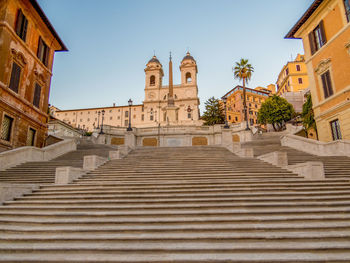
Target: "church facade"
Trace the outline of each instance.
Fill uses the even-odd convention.
[[[198,72],[196,60],[187,52],[180,65],[181,80],[181,84],[173,85],[172,81],[173,77],[171,56],[169,63],[169,81],[168,85],[163,85],[163,78],[164,74],[163,67],[155,55],[147,62],[145,70],[145,96],[143,104],[131,106],[131,113],[128,105],[107,107],[66,110],[61,110],[53,106],[49,109],[54,117],[75,127],[91,131],[99,127],[102,123],[103,116],[103,124],[118,127],[127,127],[129,124],[129,113],[131,120],[131,127],[148,127],[178,125],[201,125],[199,107],[200,102],[198,97],[197,74]]]

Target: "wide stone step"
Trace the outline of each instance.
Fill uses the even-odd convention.
[[[164,233],[168,234],[166,240],[179,240],[186,241],[190,240],[197,241],[211,239],[212,242],[222,240],[233,242],[265,239],[268,240],[287,240],[334,239],[342,240],[350,238],[350,229],[342,227],[331,230],[328,228],[323,229],[322,227],[318,230],[314,228],[302,228],[299,230],[285,228],[279,229],[273,229],[273,236],[271,232],[265,232],[259,229],[243,232],[238,229],[233,228],[231,224],[227,223],[222,223],[218,226],[213,223],[209,224],[191,225],[166,223],[162,225],[156,224],[151,225],[147,224],[115,226],[115,229],[90,229],[86,228],[74,230],[69,227],[55,225],[51,228],[45,226],[33,226],[27,227],[19,226],[14,231],[12,227],[8,228],[8,231],[0,230],[0,241],[35,241],[48,242],[65,239],[66,240],[106,240],[125,241],[132,240],[145,241],[164,240]],[[144,231],[148,236],[132,234],[137,231]],[[123,235],[121,231],[128,231],[127,235]],[[183,230],[183,235],[180,234]]]
[[[15,255],[9,251],[0,251],[0,262],[39,262],[41,261],[50,262],[114,262],[119,263],[134,262],[153,262],[162,263],[174,262],[178,263],[189,262],[195,263],[204,262],[223,262],[227,263],[258,262],[266,263],[281,262],[317,263],[321,262],[325,262],[325,258],[330,262],[334,263],[350,261],[350,253],[342,250],[330,250],[326,251],[318,250],[294,251],[290,250],[286,251],[237,251],[233,252],[227,251],[176,251],[159,250],[147,252],[145,251],[118,251],[110,251],[106,254],[104,250],[96,251],[81,251],[77,250],[57,251],[44,251],[36,250],[34,254],[33,251],[17,251]]]
[[[36,241],[26,242],[21,241],[13,242],[9,242],[0,240],[0,256],[2,251],[11,251],[15,252],[22,251],[66,251],[70,251],[74,250],[83,251],[100,250],[106,252],[124,251],[130,253],[134,251],[154,252],[155,251],[197,251],[201,252],[208,251],[247,251],[262,250],[266,251],[283,250],[287,251],[324,250],[334,249],[346,251],[350,249],[350,242],[345,239],[317,240],[319,239],[299,240],[271,240],[267,239],[263,240],[249,240],[249,244],[246,240],[225,241],[221,240],[195,241],[181,241],[167,240],[165,235],[164,240],[143,242],[137,241],[126,241],[118,242],[114,240],[107,240],[96,242],[93,240],[76,241],[66,240],[56,240],[49,243]]]

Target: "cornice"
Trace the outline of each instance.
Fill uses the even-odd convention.
[[[315,105],[313,108],[314,109],[316,109],[327,103],[332,100],[346,93],[350,92],[350,86],[347,87],[339,92],[329,97],[320,103]]]

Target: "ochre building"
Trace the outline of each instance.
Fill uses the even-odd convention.
[[[48,111],[48,103],[54,56],[55,51],[66,51],[67,49],[61,40],[38,4],[35,0],[0,0],[0,7],[0,122],[1,126],[0,141],[0,151],[28,145],[33,146],[43,146],[47,129]]]
[[[295,25],[286,36],[286,38],[298,39],[302,39],[305,52],[305,62],[307,67],[313,104],[319,139],[326,142],[341,139],[350,139],[350,22],[350,0],[315,0],[302,17]]]
[[[269,85],[268,88],[259,87],[255,89],[246,88],[246,102],[248,114],[248,121],[251,126],[258,124],[257,120],[258,112],[260,108],[262,103],[267,99],[272,92],[274,85]],[[236,86],[236,87],[224,95],[226,99],[227,115],[227,119],[229,123],[240,123],[244,120],[243,87],[241,86]]]
[[[281,95],[287,92],[298,92],[304,90],[308,88],[309,84],[307,69],[305,62],[305,56],[298,54],[294,61],[287,62],[283,67],[280,73],[276,82],[277,88],[277,95]]]
[[[145,69],[145,97],[143,104],[131,106],[131,112],[128,106],[117,106],[93,108],[65,110],[60,110],[51,106],[53,116],[75,127],[85,129],[91,131],[95,128],[100,127],[102,123],[102,111],[104,111],[103,120],[103,124],[118,127],[127,127],[129,123],[129,114],[131,114],[131,127],[148,127],[172,125],[201,125],[199,118],[199,106],[200,102],[198,97],[197,74],[198,72],[196,60],[188,52],[182,61],[180,66],[181,84],[177,85],[172,85],[172,69],[169,73],[169,77],[171,88],[169,93],[169,85],[163,85],[163,78],[164,74],[162,65],[155,55],[148,62]],[[171,99],[172,107],[174,115],[174,120],[171,120],[167,114],[169,114],[169,99]],[[171,68],[173,63],[170,60]],[[170,93],[173,95],[169,98]]]

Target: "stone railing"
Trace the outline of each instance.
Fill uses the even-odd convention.
[[[322,142],[294,135],[285,135],[281,140],[282,146],[286,146],[312,154],[320,156],[350,156],[350,141],[344,140],[335,141],[331,142]]]
[[[64,140],[64,141],[42,148],[27,146],[14,149],[6,152],[0,153],[0,170],[4,170],[22,163],[36,161],[47,161],[55,158],[66,153],[71,151],[76,150],[76,142],[73,140]]]

